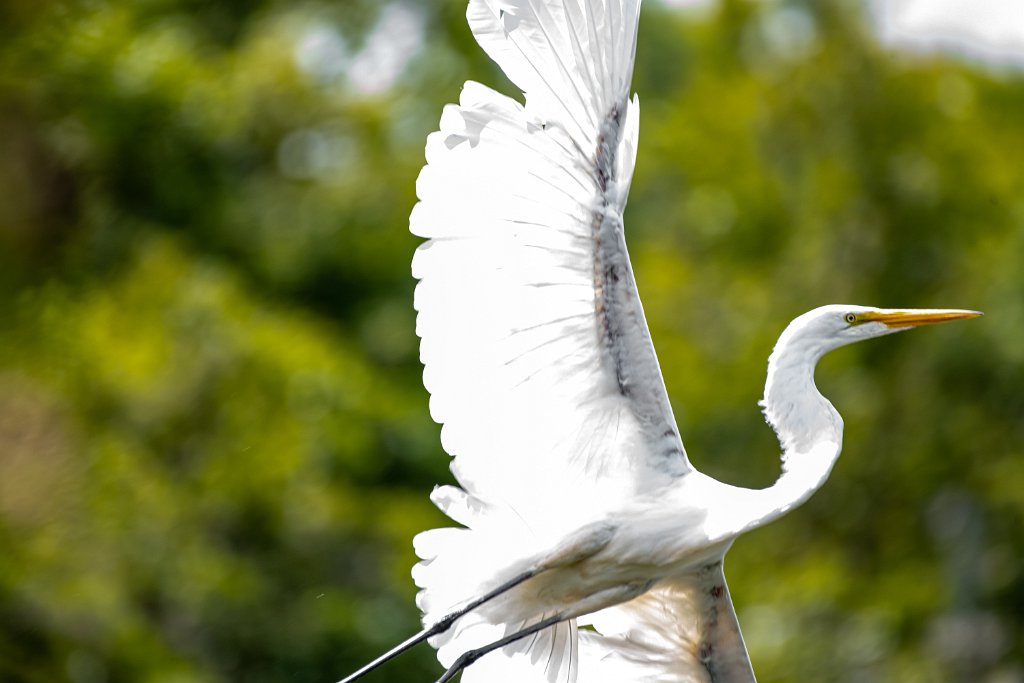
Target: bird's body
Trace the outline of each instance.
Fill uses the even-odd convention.
[[[466,666],[463,681],[731,683],[754,680],[722,571],[723,556],[738,535],[769,522],[803,502],[826,480],[840,452],[843,420],[814,385],[814,367],[822,354],[845,344],[918,325],[976,315],[966,311],[914,311],[838,305],[820,307],[792,321],[771,355],[762,409],[782,444],[783,474],[769,489],[748,490],[719,482],[693,469],[681,441],[637,292],[624,237],[623,216],[637,148],[639,102],[629,97],[640,0],[469,0],[467,15],[476,40],[526,94],[526,106],[481,85],[467,82],[459,104],[446,107],[438,131],[429,136],[410,230],[427,239],[413,259],[424,381],[458,485],[437,488],[431,498],[459,527],[428,530],[414,540],[421,561],[413,570],[426,630],[345,681],[352,680],[403,648],[429,637],[450,677]]]

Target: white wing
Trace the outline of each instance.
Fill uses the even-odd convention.
[[[642,681],[664,683],[754,683],[754,677],[719,561],[695,574],[664,581],[644,595],[629,602],[598,612],[587,619],[598,631],[579,631],[579,679],[588,683]]]
[[[689,470],[645,323],[623,239],[622,215],[632,171],[637,129],[637,104],[627,101],[639,1],[521,0],[472,0],[467,14],[478,41],[528,95],[526,108],[480,84],[466,83],[459,106],[446,107],[439,132],[430,135],[410,229],[429,239],[415,254],[417,326],[433,418],[444,424],[441,442],[455,458],[453,468],[464,489],[481,500],[514,508],[529,524],[552,525],[553,502],[606,502],[604,482],[630,492],[656,478],[678,476]]]
[[[415,254],[417,326],[433,418],[443,424],[442,445],[454,458],[452,468],[462,488],[445,487],[435,492],[434,501],[466,529],[437,529],[418,536],[415,549],[424,560],[414,570],[426,623],[514,573],[516,561],[541,550],[635,495],[690,471],[649,336],[625,247],[622,217],[634,164],[638,127],[638,102],[628,100],[640,0],[470,0],[467,15],[477,41],[527,95],[526,107],[477,83],[466,83],[459,104],[445,108],[439,130],[427,139],[426,164],[416,185],[420,201],[411,215],[411,232],[430,239]],[[576,642],[574,624],[549,634],[549,670],[571,678]],[[440,657],[449,661],[475,639],[494,639],[486,627],[467,618]],[[483,660],[465,674],[479,676]]]

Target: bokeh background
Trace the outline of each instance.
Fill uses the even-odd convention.
[[[413,601],[411,536],[444,521],[426,499],[432,485],[451,480],[420,382],[409,261],[417,242],[406,230],[425,138],[467,77],[513,90],[473,42],[464,21],[465,0],[3,0],[0,17],[0,681],[53,683],[334,681],[419,626]],[[779,331],[801,311],[829,302],[978,308],[986,318],[857,345],[825,359],[818,383],[847,419],[845,452],[826,487],[798,512],[739,541],[729,556],[728,575],[759,681],[1022,682],[1024,669],[1024,71],[942,54],[913,54],[880,44],[864,3],[851,0],[725,1],[688,13],[651,0],[644,7],[635,84],[643,105],[641,150],[626,221],[636,274],[685,442],[697,466],[734,484],[768,486],[778,473],[777,444],[757,411],[766,358]],[[431,681],[440,673],[430,648],[420,647],[367,681]]]

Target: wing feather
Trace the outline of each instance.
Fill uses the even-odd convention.
[[[695,574],[666,580],[639,598],[594,614],[587,620],[597,631],[580,630],[580,680],[589,683],[620,681],[643,681],[651,683],[756,683],[720,563],[715,563]]]
[[[527,95],[526,107],[473,81],[466,84],[459,104],[445,107],[439,131],[429,136],[410,226],[413,233],[430,239],[415,252],[417,327],[433,417],[443,424],[442,443],[453,456],[460,483],[473,495],[511,507],[529,526],[543,526],[553,536],[577,525],[583,519],[571,509],[590,502],[606,507],[659,477],[676,476],[689,469],[674,423],[633,280],[622,232],[622,216],[635,153],[636,105],[628,100],[639,5],[638,1],[472,0],[466,13],[477,40]],[[620,474],[613,486],[599,481]]]
[[[418,202],[409,220],[412,233],[428,239],[413,255],[418,336],[432,418],[442,423],[441,444],[454,458],[452,468],[461,488],[441,487],[432,499],[465,530],[431,530],[418,536],[415,549],[423,560],[414,570],[426,623],[434,621],[454,607],[520,571],[522,562],[643,491],[690,472],[642,311],[625,246],[622,217],[634,165],[638,127],[638,103],[629,99],[640,0],[470,0],[466,16],[478,42],[526,95],[525,106],[478,83],[466,82],[459,104],[445,107],[438,130],[427,138],[425,166],[417,181]],[[527,648],[530,660],[545,660],[539,680],[575,680],[576,625],[543,633]],[[435,639],[444,661],[495,630],[470,614],[451,634]],[[523,653],[515,648],[505,648],[507,657]]]

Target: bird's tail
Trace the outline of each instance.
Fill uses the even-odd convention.
[[[426,626],[432,625],[498,586],[530,573],[537,562],[530,554],[537,541],[522,522],[454,487],[445,486],[435,489],[431,499],[452,519],[469,527],[432,529],[417,535],[413,544],[421,561],[413,569],[414,580],[422,589],[416,598]],[[575,620],[570,620],[544,630],[530,638],[508,645],[465,670],[462,680],[466,683],[498,683],[511,680],[517,683],[575,682],[578,640]],[[438,649],[438,660],[448,668],[465,652],[485,646],[549,617],[539,604],[532,604],[527,584],[525,591],[510,590],[461,616],[452,628],[430,638],[431,645]]]

